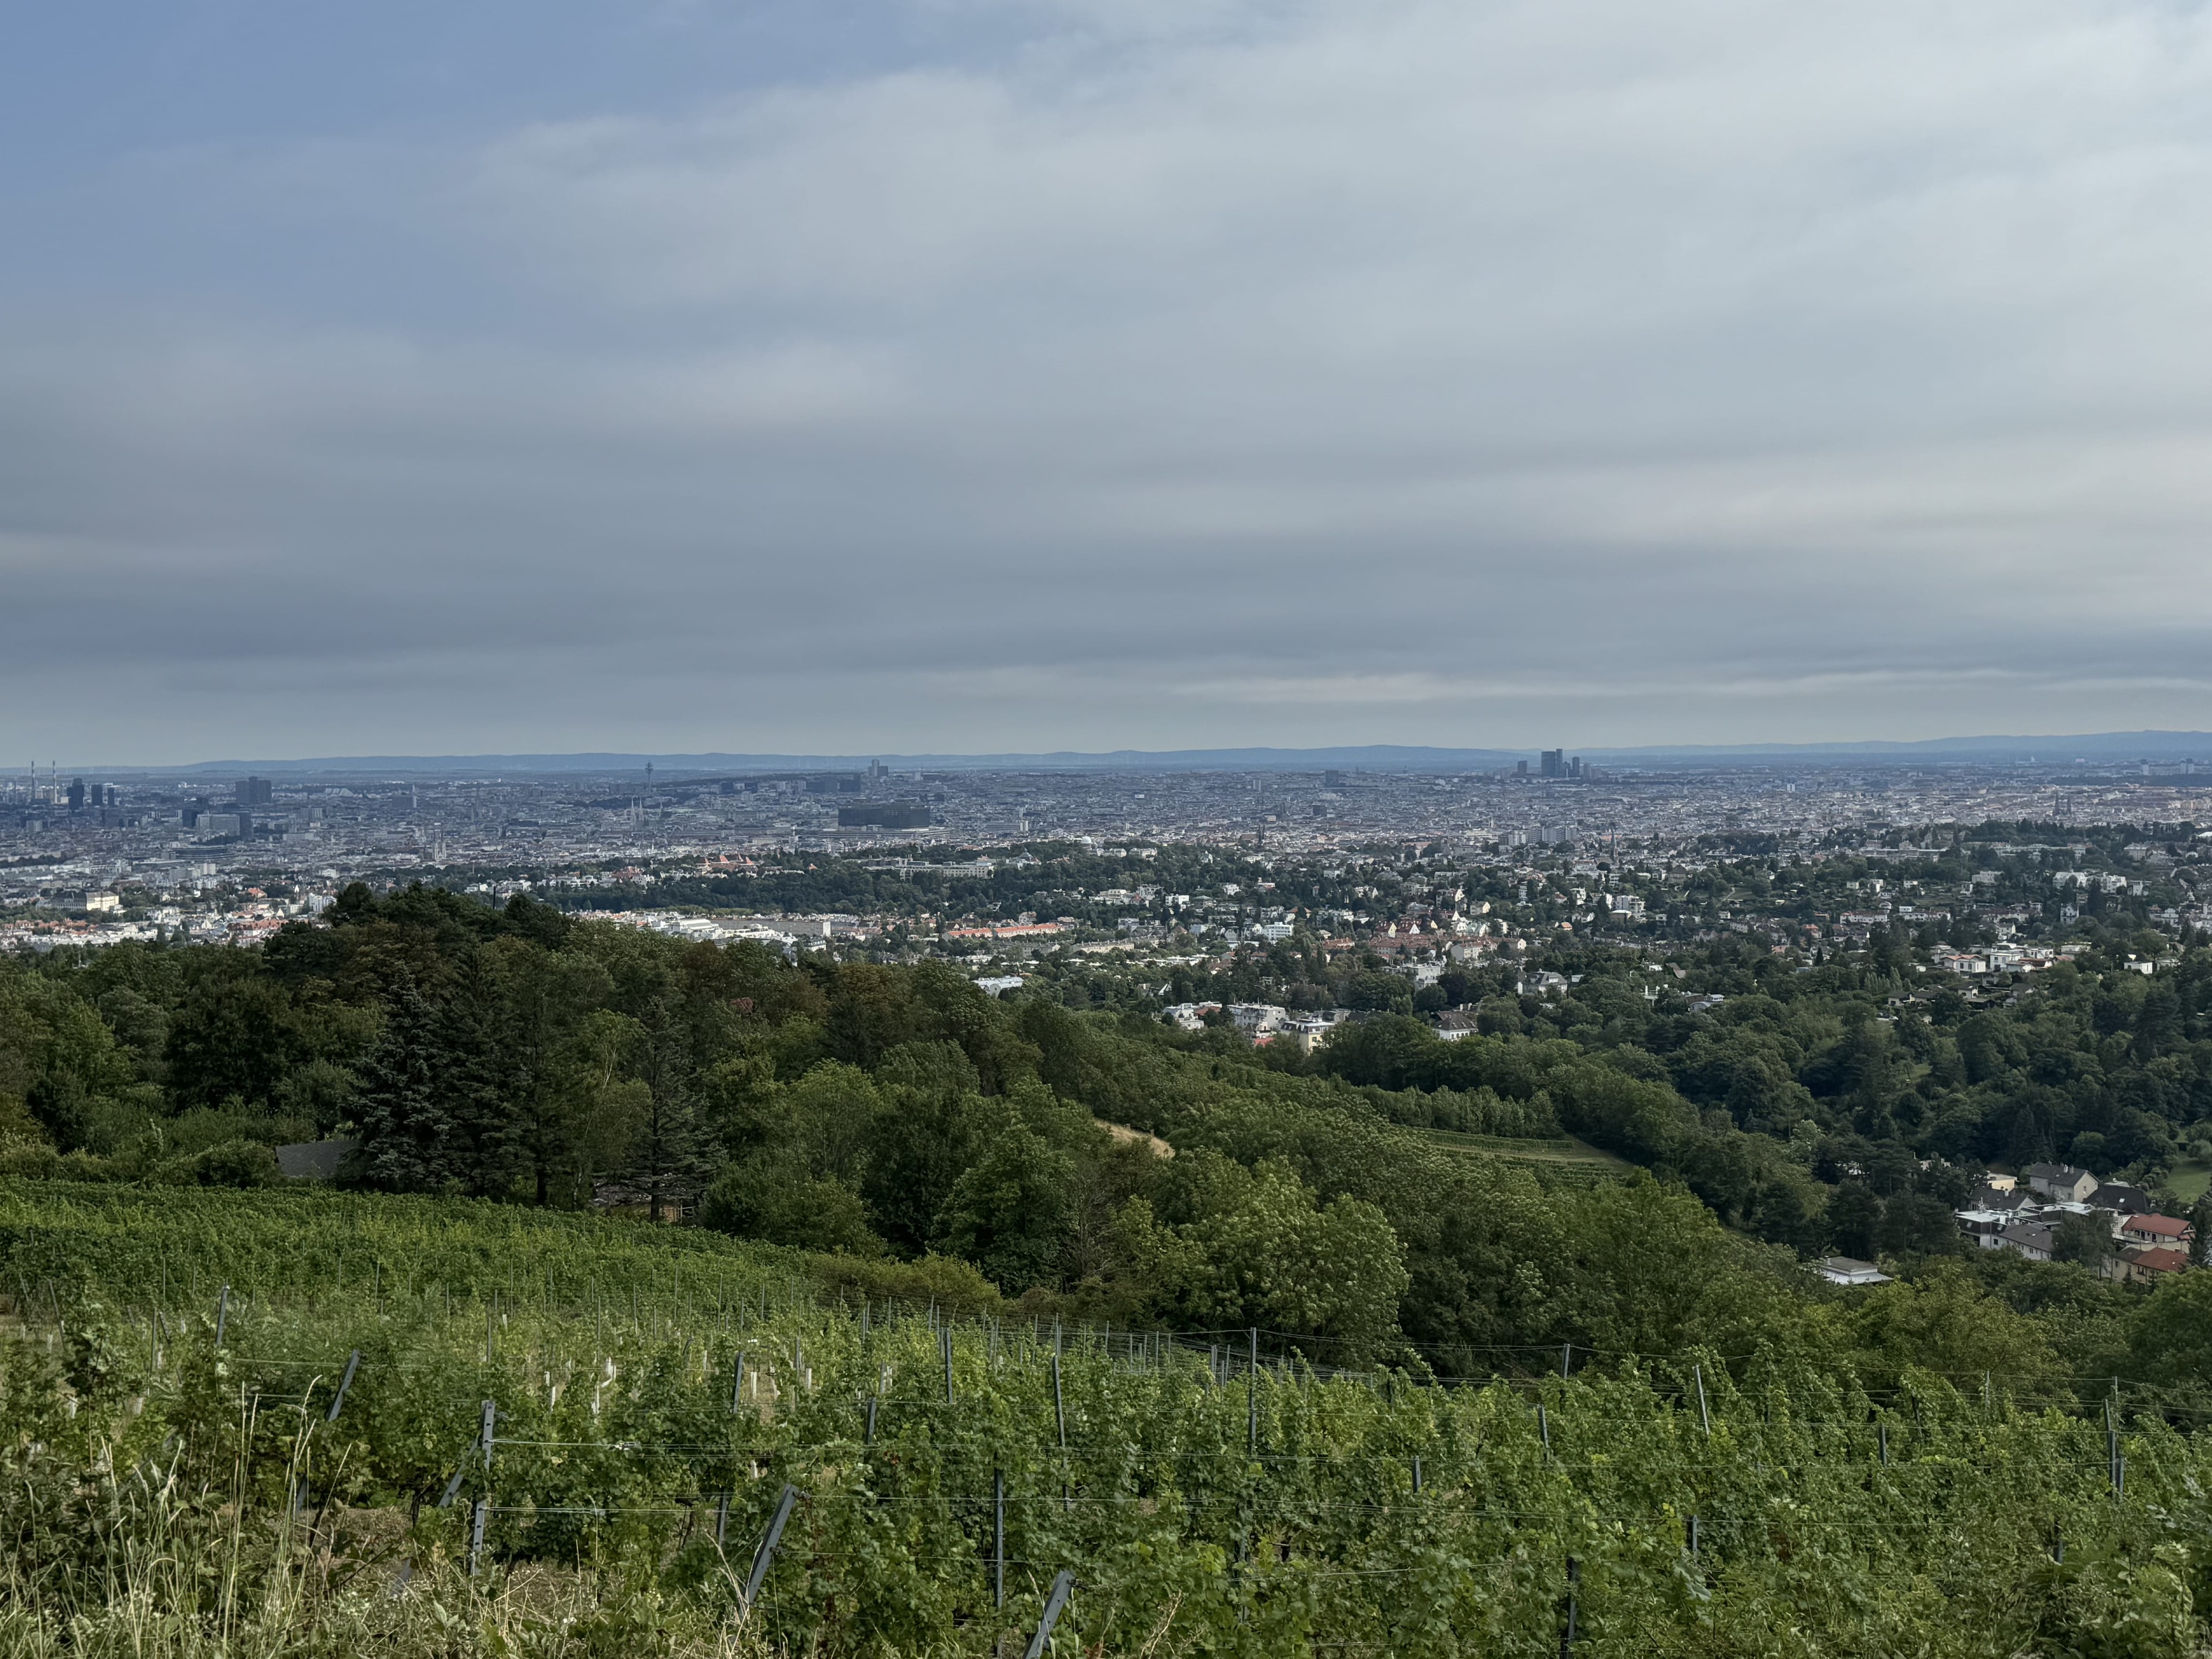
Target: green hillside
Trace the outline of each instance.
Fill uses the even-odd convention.
[[[1332,1371],[1295,1358],[1295,1333],[1170,1333],[834,1297],[771,1255],[618,1224],[509,1224],[480,1210],[444,1222],[405,1200],[161,1194],[119,1204],[15,1192],[7,1201],[4,1267],[19,1273],[72,1242],[102,1252],[0,1347],[10,1638],[22,1645],[70,1626],[76,1648],[167,1650],[194,1625],[242,1648],[274,1617],[296,1648],[375,1638],[422,1652],[623,1651],[983,1655],[1027,1638],[1058,1574],[1073,1575],[1061,1639],[1096,1652],[1553,1654],[1572,1607],[1578,1654],[2184,1653],[2201,1637],[2212,1443],[2158,1411],[2155,1390],[2124,1385],[2111,1417],[2081,1412],[2063,1378],[1903,1369],[1880,1382],[1778,1354],[1501,1354],[1518,1380],[1443,1385],[1417,1365]],[[143,1273],[141,1233],[208,1267],[270,1276],[218,1302]],[[318,1225],[312,1267],[240,1243],[306,1220]],[[785,1493],[793,1505],[750,1602],[743,1592]]]

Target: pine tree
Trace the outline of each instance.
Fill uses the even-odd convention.
[[[500,990],[479,954],[472,953],[462,961],[455,982],[438,1005],[432,1018],[434,1091],[438,1109],[450,1132],[443,1152],[443,1174],[471,1196],[497,1196],[507,1192],[521,1170],[518,1115],[503,1077]]]
[[[680,1207],[696,1197],[710,1166],[714,1139],[701,1123],[698,1098],[688,1060],[688,1047],[679,1029],[670,1021],[653,1034],[647,1049],[644,1080],[650,1090],[630,1142],[629,1170],[631,1181],[647,1189],[651,1218],[662,1218],[665,1206]]]
[[[556,1178],[572,1179],[586,1167],[584,1115],[580,1107],[580,1091],[568,1069],[575,1056],[568,1052],[586,1005],[558,956],[529,946],[507,957],[504,964],[506,992],[501,1035],[502,1081],[513,1113],[514,1143],[520,1175],[530,1181],[535,1203],[543,1206],[553,1199]]]
[[[409,977],[403,975],[391,992],[382,1032],[362,1066],[362,1085],[355,1110],[362,1142],[354,1163],[363,1184],[391,1191],[417,1192],[439,1190],[447,1183],[450,1123],[441,1103],[434,1071],[435,1014]]]

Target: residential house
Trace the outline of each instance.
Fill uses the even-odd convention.
[[[2034,1164],[2023,1171],[2031,1188],[2057,1200],[2086,1201],[2097,1189],[2100,1182],[2088,1170],[2061,1164]]]
[[[2195,1235],[2193,1226],[2188,1222],[2154,1213],[2144,1213],[2124,1216],[2114,1235],[2124,1245],[2138,1245],[2153,1248],[2179,1249],[2185,1252]]]
[[[1256,1004],[1232,1004],[1228,1007],[1231,1020],[1238,1030],[1255,1038],[1271,1034],[1283,1026],[1290,1018],[1288,1011],[1279,1006]]]
[[[2189,1269],[2189,1257],[2186,1250],[2161,1247],[2125,1249],[2119,1258],[2127,1278],[2136,1282],[2154,1282]]]
[[[1326,1042],[1337,1026],[1344,1022],[1347,1011],[1335,1010],[1326,1013],[1300,1015],[1287,1021],[1273,1034],[1274,1040],[1293,1044],[1301,1053],[1310,1053]]]
[[[1978,1249],[1991,1249],[2000,1248],[2002,1232],[2014,1221],[2009,1210],[1969,1208],[1954,1212],[1962,1234]]]
[[[2115,1182],[2100,1184],[2094,1194],[2094,1207],[2124,1216],[2154,1212],[2157,1206],[2148,1193],[2140,1188]]]
[[[2052,1259],[2055,1229],[2050,1225],[2036,1222],[2022,1221],[2008,1227],[1999,1236],[1999,1248],[2010,1249],[2031,1261],[2045,1261]]]
[[[2045,1206],[2030,1195],[2013,1190],[2013,1177],[2007,1176],[1990,1176],[1977,1191],[1966,1206],[1954,1212],[1961,1231],[1978,1249],[2002,1249],[2002,1234],[2008,1226],[2037,1218]]]
[[[1479,1031],[1478,1016],[1473,1009],[1456,1009],[1438,1013],[1434,1023],[1437,1034],[1443,1041],[1455,1042]]]

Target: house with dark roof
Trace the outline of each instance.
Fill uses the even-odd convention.
[[[2023,1173],[2032,1189],[2050,1198],[2061,1200],[2084,1201],[2097,1190],[2100,1183],[2095,1176],[2087,1170],[2063,1164],[2032,1164]]]
[[[2096,1208],[2126,1215],[2154,1212],[2157,1206],[2148,1193],[2139,1187],[2114,1182],[2100,1184],[2095,1191],[2094,1202]]]
[[[2005,1229],[1999,1236],[1999,1248],[2010,1249],[2033,1261],[2045,1261],[2051,1260],[2055,1231],[2051,1226],[2036,1222],[2019,1222]]]
[[[1962,1234],[1977,1249],[1995,1249],[1999,1247],[2002,1234],[2013,1222],[2013,1218],[2006,1212],[1970,1208],[1954,1212],[1954,1218]]]

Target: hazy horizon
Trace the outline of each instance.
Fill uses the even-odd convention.
[[[493,768],[582,774],[652,764],[678,771],[769,769],[865,765],[967,769],[1256,770],[1352,767],[1482,769],[1536,758],[1547,745],[1470,747],[1380,743],[1310,747],[1255,745],[1170,750],[901,751],[576,750],[459,753],[259,756],[149,761],[58,760],[38,764],[100,775],[214,772],[260,767],[280,770],[366,771],[416,767],[437,770]],[[1688,762],[1705,759],[1896,763],[2033,760],[2051,764],[2212,762],[2212,732],[2142,731],[2128,732],[1954,736],[1934,739],[1798,744],[1591,745],[1575,753],[1595,763]]]

